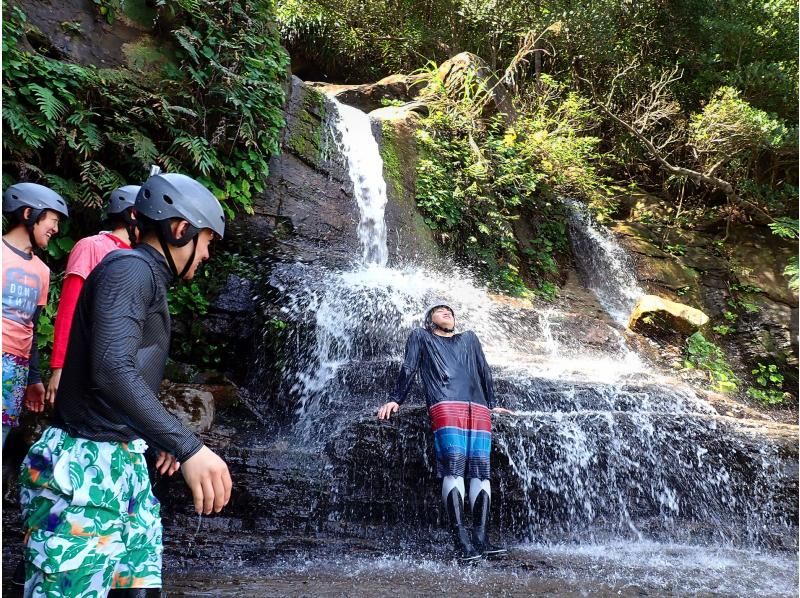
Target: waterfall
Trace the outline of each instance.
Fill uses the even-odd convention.
[[[630,315],[638,300],[644,293],[638,283],[631,258],[616,241],[611,233],[595,223],[585,209],[578,202],[566,200],[569,209],[570,239],[583,284],[594,292],[603,307],[619,325],[627,326]]]
[[[540,308],[497,299],[468,273],[449,264],[389,266],[384,219],[386,192],[379,149],[368,116],[354,109],[333,103],[331,128],[347,164],[360,214],[358,232],[363,254],[351,269],[337,270],[314,265],[282,264],[272,270],[270,283],[283,299],[282,313],[291,330],[279,394],[295,407],[294,432],[307,446],[331,447],[340,437],[349,454],[376,455],[376,447],[403,447],[398,476],[411,475],[416,486],[429,483],[432,457],[428,430],[407,428],[408,423],[376,424],[375,411],[391,394],[409,332],[420,324],[426,305],[436,296],[453,303],[459,329],[476,331],[494,374],[498,400],[518,412],[516,417],[498,418],[494,443],[504,466],[497,501],[505,527],[515,535],[530,541],[578,543],[663,541],[715,546],[797,547],[792,516],[784,512],[781,492],[793,483],[774,446],[756,442],[687,387],[679,385],[628,347],[623,333],[598,321],[600,340],[589,339],[586,321],[553,307]],[[585,283],[619,324],[624,325],[641,291],[627,255],[572,203],[571,237]],[[375,522],[422,518],[439,507],[421,508],[418,496],[384,500],[397,494],[402,480],[385,473],[363,472],[364,462],[349,457],[333,467],[342,481],[333,492],[337,499],[368,502],[362,513],[350,508],[347,516]],[[414,390],[408,404],[421,404],[420,392]]]
[[[331,97],[331,115],[330,124],[335,132],[334,137],[342,154],[346,160],[350,179],[353,185],[353,192],[359,208],[360,220],[358,227],[358,234],[362,249],[362,263],[385,266],[388,260],[388,254],[384,213],[387,202],[386,184],[383,175],[383,164],[378,144],[372,133],[372,122],[367,114],[355,108],[342,104]]]

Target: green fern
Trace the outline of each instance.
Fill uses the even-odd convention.
[[[148,166],[154,162],[158,154],[157,148],[152,139],[139,131],[135,131],[130,134],[129,138],[132,145],[133,154],[144,166]]]
[[[50,121],[55,121],[61,118],[67,111],[67,106],[56,97],[51,90],[36,84],[30,84],[29,87],[35,96],[37,105],[44,115]]]

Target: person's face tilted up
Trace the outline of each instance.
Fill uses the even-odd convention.
[[[452,312],[449,307],[439,307],[434,310],[431,315],[431,322],[437,326],[445,331],[452,331],[455,325],[455,320]]]

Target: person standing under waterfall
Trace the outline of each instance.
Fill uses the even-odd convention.
[[[491,413],[513,413],[495,405],[493,379],[478,338],[473,331],[455,333],[455,312],[447,302],[440,301],[433,304],[425,314],[424,327],[413,330],[406,344],[405,359],[391,400],[378,409],[378,419],[385,420],[397,412],[409,393],[417,370],[421,370],[421,378],[433,431],[438,474],[442,479],[442,498],[449,516],[456,548],[463,563],[485,557],[505,556],[507,550],[491,545],[488,537],[491,497],[490,475]],[[468,533],[464,523],[465,477],[469,478],[469,497],[473,518],[472,535]]]
[[[26,536],[26,567],[25,596],[67,596],[108,595],[135,597],[161,594],[162,532],[159,503],[153,494],[143,453],[149,446],[161,451],[167,461],[155,467],[174,471],[179,464],[198,513],[219,512],[230,499],[232,483],[227,465],[159,402],[158,393],[168,354],[171,331],[166,289],[172,280],[192,280],[201,262],[208,260],[211,241],[224,235],[225,222],[222,206],[210,191],[194,179],[181,174],[160,174],[150,177],[139,190],[135,204],[140,240],[135,249],[111,252],[91,271],[82,288],[72,323],[69,345],[56,397],[54,420],[30,449],[20,470],[21,505]]]

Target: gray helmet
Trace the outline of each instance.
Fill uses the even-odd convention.
[[[48,187],[35,183],[23,182],[10,185],[3,195],[3,201],[2,212],[11,213],[22,207],[29,207],[33,209],[35,215],[32,220],[36,219],[41,211],[48,209],[56,212],[65,217],[69,217],[67,204],[63,197]]]
[[[138,185],[126,185],[116,189],[111,192],[106,210],[106,215],[122,214],[127,209],[134,207],[137,195],[141,187]]]
[[[221,238],[224,236],[225,219],[221,204],[207,188],[197,181],[185,175],[174,173],[153,175],[142,185],[136,197],[135,207],[138,214],[155,221],[179,218],[187,221],[197,229],[210,229]]]
[[[453,316],[455,321],[455,313],[451,305],[447,301],[443,300],[438,300],[431,303],[426,311],[424,321],[424,327],[428,330],[432,330],[433,326],[432,317],[434,310],[440,307],[444,307],[448,309]]]

